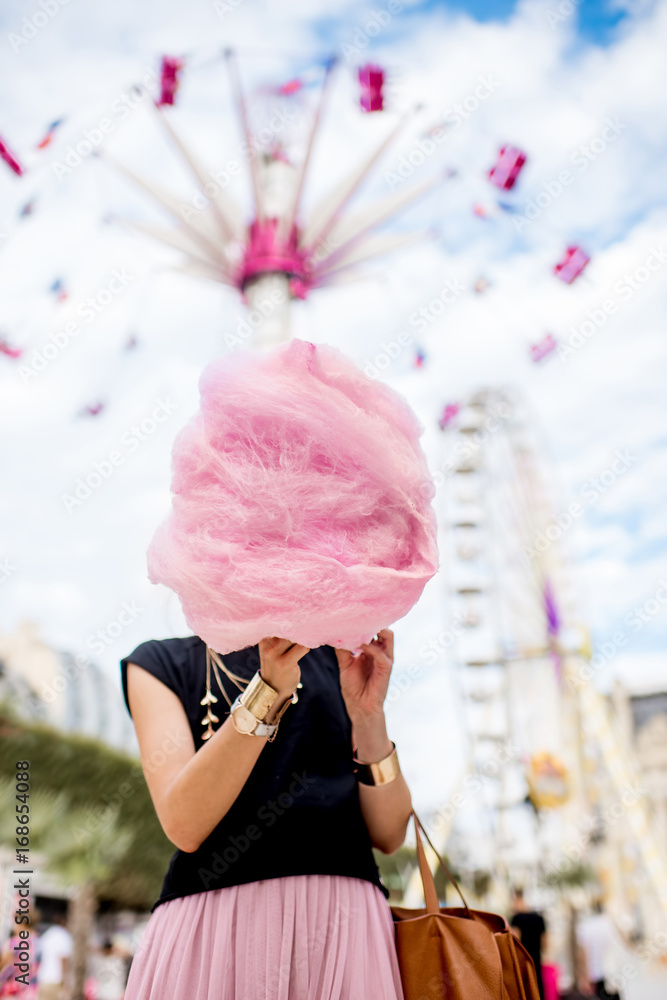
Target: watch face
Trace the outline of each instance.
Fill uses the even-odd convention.
[[[239,706],[235,711],[233,715],[233,722],[235,727],[239,732],[247,734],[253,733],[258,724],[257,718],[243,706]]]

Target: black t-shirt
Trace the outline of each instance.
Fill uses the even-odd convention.
[[[526,948],[534,963],[539,974],[541,963],[541,939],[546,930],[546,924],[541,914],[535,911],[516,912],[512,917],[510,923],[520,931],[522,945]]]
[[[289,706],[282,718],[274,741],[266,744],[243,789],[224,818],[194,853],[178,850],[174,853],[155,907],[168,900],[205,891],[272,878],[304,874],[325,874],[357,877],[374,883],[387,895],[374,860],[370,838],[361,813],[357,781],[353,770],[351,726],[340,688],[338,663],[333,647],[323,646],[310,650],[301,660],[301,686],[298,703]],[[207,709],[199,704],[206,691],[205,643],[197,636],[144,642],[120,662],[123,692],[128,711],[127,664],[131,661],[154,675],[176,694],[185,708],[197,752],[203,745],[201,720]],[[260,666],[257,646],[222,656],[223,663],[236,675],[250,680]],[[222,725],[230,712],[211,669],[211,691],[219,699],[212,709],[221,721],[213,729]],[[240,691],[223,673],[220,678],[232,702]]]

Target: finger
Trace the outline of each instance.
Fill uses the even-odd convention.
[[[370,643],[372,644],[362,644],[361,647],[367,655],[371,657],[374,662],[384,664],[382,665],[390,664],[391,662],[385,651],[377,644]]]
[[[258,645],[265,651],[271,651],[288,641],[283,639],[280,637],[274,636],[272,637],[266,637],[260,641]]]
[[[306,654],[306,653],[310,652],[310,647],[306,647],[305,645],[299,644],[293,644],[292,650],[297,651],[299,658]]]
[[[307,653],[310,651],[310,648],[298,643],[292,643],[290,642],[288,647],[281,653],[284,658],[289,658],[290,661],[296,660],[297,661]]]
[[[387,629],[383,629],[378,633],[379,637],[383,640],[385,648],[390,659],[393,659],[394,643],[394,632],[388,628]]]
[[[282,656],[291,649],[294,645],[293,641],[280,637],[274,637],[272,649],[276,656]]]
[[[343,670],[348,668],[352,664],[359,659],[359,654],[356,655],[350,651],[336,648],[335,651],[339,666]]]

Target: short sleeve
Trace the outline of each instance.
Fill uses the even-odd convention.
[[[141,644],[130,654],[120,660],[123,695],[128,712],[131,716],[128,696],[127,675],[127,663],[134,663],[154,676],[172,690],[183,703],[183,672],[180,664],[172,649],[168,640],[150,640]]]
[[[64,937],[63,935],[59,950],[60,957],[67,958],[71,957],[73,953],[73,941],[71,936],[68,932]]]

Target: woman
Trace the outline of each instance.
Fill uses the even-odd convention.
[[[410,794],[399,768],[394,745],[388,739],[383,708],[393,661],[393,634],[387,628],[355,655],[326,645],[312,650],[276,636],[221,658],[197,637],[146,642],[121,662],[125,699],[135,724],[146,779],[161,825],[177,849],[130,972],[125,1000],[357,1000],[402,1000],[391,917],[371,847],[392,854],[403,842],[411,810]]]

